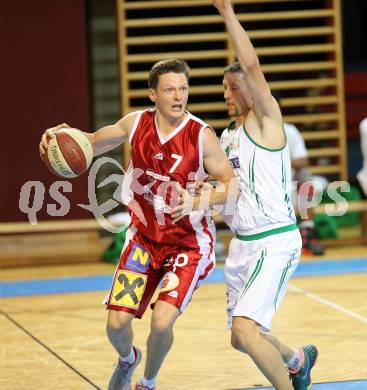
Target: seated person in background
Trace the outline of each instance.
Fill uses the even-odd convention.
[[[292,174],[292,182],[297,182],[297,188],[293,190],[292,199],[293,204],[296,210],[298,205],[302,200],[314,195],[313,192],[317,190],[316,186],[306,186],[307,192],[302,194],[302,184],[309,182],[313,182],[312,174],[308,168],[309,164],[308,155],[304,140],[300,132],[296,126],[292,124],[284,123],[284,128],[288,142],[291,160]],[[321,255],[324,253],[324,249],[316,239],[315,228],[312,209],[308,207],[306,219],[304,217],[300,222],[299,227],[303,243],[303,251],[308,251],[315,255]]]
[[[360,131],[361,148],[362,152],[363,160],[363,165],[362,169],[358,172],[357,177],[358,180],[361,188],[365,195],[366,197],[367,195],[367,116],[366,118],[362,120],[359,127]]]

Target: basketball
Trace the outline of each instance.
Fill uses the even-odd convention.
[[[45,162],[48,168],[56,175],[66,178],[71,178],[79,176],[87,170],[92,162],[93,154],[92,146],[87,136],[80,131],[72,128],[63,128],[54,135],[56,136],[50,139],[45,159]]]

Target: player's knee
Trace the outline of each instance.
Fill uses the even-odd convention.
[[[231,337],[231,344],[233,348],[244,353],[247,353],[246,342],[246,332],[244,327],[240,324],[236,322],[234,322],[232,326]]]
[[[152,317],[151,322],[151,333],[157,336],[171,334],[173,326],[178,317],[180,313],[178,309],[173,305],[169,303],[159,300],[156,304],[154,308]]]
[[[110,310],[108,316],[106,329],[108,334],[110,332],[120,331],[124,331],[124,330],[129,328],[130,326],[131,321],[134,316],[131,314],[126,312],[120,311],[116,311]]]
[[[164,335],[171,332],[172,330],[173,323],[166,318],[162,317],[158,317],[156,316],[152,318],[151,325],[151,332],[155,334],[156,335]]]
[[[233,348],[240,351],[244,353],[249,353],[247,352],[251,347],[258,334],[258,328],[252,320],[243,320],[239,321],[234,321],[232,325],[231,338],[231,344]]]
[[[246,351],[244,340],[243,342],[243,337],[241,334],[237,333],[232,329],[231,340],[231,346],[235,349],[243,353],[247,354],[247,349]]]

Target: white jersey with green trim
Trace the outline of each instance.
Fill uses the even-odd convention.
[[[268,149],[256,143],[246,131],[242,124],[236,131],[233,123],[223,131],[221,138],[221,145],[240,181],[240,194],[235,207],[235,213],[230,224],[231,229],[239,234],[252,235],[296,223],[296,218],[290,197],[291,191],[291,165],[289,149],[287,144],[281,149]],[[224,220],[228,223],[231,210],[234,205],[227,205],[223,214]]]

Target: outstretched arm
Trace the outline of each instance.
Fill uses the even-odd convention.
[[[90,140],[93,147],[94,156],[99,155],[109,150],[113,149],[122,143],[128,140],[130,133],[135,121],[137,115],[134,111],[133,113],[127,115],[118,121],[116,124],[104,127],[100,129],[93,133],[87,133],[87,135]]]
[[[96,156],[101,154],[116,147],[127,140],[136,118],[137,114],[134,112],[127,115],[120,120],[115,125],[106,126],[93,133],[83,133],[87,136],[91,143],[93,148],[93,155]],[[43,133],[39,147],[40,154],[42,159],[48,147],[48,143],[55,133],[63,128],[71,127],[65,123],[48,129]]]
[[[252,44],[246,32],[238,21],[231,4],[231,0],[213,0],[214,5],[222,16],[234,46],[235,52],[245,77],[249,90],[254,102],[256,115],[268,117],[277,122],[282,123],[282,119],[280,110],[276,100],[272,97],[270,89],[268,84],[261,69],[258,57]]]

